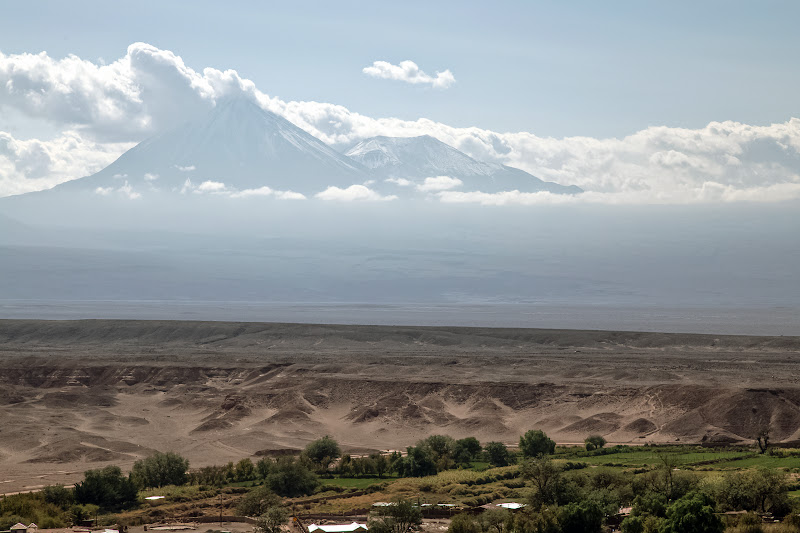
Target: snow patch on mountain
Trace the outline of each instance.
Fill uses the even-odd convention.
[[[446,176],[460,181],[464,189],[488,192],[497,192],[507,190],[518,190],[530,192],[545,191],[562,194],[573,194],[583,192],[577,187],[545,182],[519,169],[497,164],[478,161],[464,153],[428,135],[404,138],[379,136],[364,140],[347,151],[346,155],[370,170],[375,175],[383,178],[385,182],[401,186],[416,184],[416,188],[421,191],[426,191],[425,180],[433,176]]]

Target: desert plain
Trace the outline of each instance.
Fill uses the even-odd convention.
[[[291,452],[324,435],[331,435],[350,453],[403,448],[432,433],[514,444],[527,429],[542,429],[559,443],[581,443],[589,434],[601,434],[611,443],[750,443],[759,430],[768,426],[773,442],[800,440],[800,337],[768,337],[560,330],[439,327],[411,327],[169,321],[89,320],[72,321],[4,320],[0,322],[0,494],[35,489],[48,484],[76,482],[86,469],[114,463],[124,469],[156,450],[179,452],[194,467]]]

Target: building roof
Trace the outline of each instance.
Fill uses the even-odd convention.
[[[493,504],[489,504],[481,505],[480,508],[490,510],[499,508],[511,510],[516,510],[522,508],[527,505],[515,502],[507,502],[505,503]]]
[[[519,509],[526,506],[526,504],[523,504],[515,502],[508,502],[506,503],[501,503],[497,504],[497,506],[502,508],[514,510]]]
[[[21,523],[15,523],[10,529],[11,531],[20,530],[27,530],[27,526]]]
[[[353,522],[350,524],[342,524],[320,525],[312,524],[308,526],[309,533],[312,533],[319,530],[324,533],[347,533],[362,530],[367,531],[367,525],[362,523]]]

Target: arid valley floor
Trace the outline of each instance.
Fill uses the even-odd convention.
[[[402,448],[429,434],[438,433],[514,443],[528,428],[542,429],[559,442],[581,442],[588,434],[601,433],[612,443],[681,442],[750,442],[759,428],[769,424],[774,441],[800,440],[800,337],[756,337],[551,330],[145,321],[54,321],[0,320],[0,493],[32,489],[47,484],[76,482],[86,469],[111,462],[125,468],[154,450],[180,452],[196,467],[302,447],[311,440],[329,434],[351,452]]]

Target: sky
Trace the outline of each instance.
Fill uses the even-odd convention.
[[[0,22],[0,196],[28,192],[98,171],[136,143],[235,92],[244,92],[341,151],[370,135],[432,135],[478,159],[520,167],[544,179],[583,187],[589,200],[614,203],[776,201],[800,197],[800,112],[796,90],[800,83],[796,54],[800,40],[794,26],[800,15],[797,2],[505,2],[213,2],[134,2],[6,2]],[[461,200],[488,204],[538,202],[540,198],[473,196]]]

